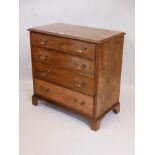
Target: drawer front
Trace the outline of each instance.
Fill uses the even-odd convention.
[[[53,65],[49,65],[40,63],[34,63],[34,76],[41,79],[58,84],[71,89],[93,96],[94,91],[94,80],[93,78],[89,78],[81,75],[79,75],[73,72],[65,70]]]
[[[93,114],[93,98],[89,96],[76,92],[73,91],[66,88],[61,87],[38,79],[36,79],[34,80],[35,84],[35,93],[50,100],[55,101],[64,106],[71,108],[80,112],[82,112],[86,114],[91,115]]]
[[[86,60],[73,56],[68,55],[58,52],[51,50],[43,49],[45,48],[32,47],[32,56],[34,61],[42,62],[45,63],[54,64],[59,66],[63,68],[70,69],[68,70],[76,71],[82,73],[86,75],[89,75],[94,76],[94,62],[93,62]]]
[[[33,45],[38,45],[44,47],[61,51],[75,55],[77,55],[92,59],[95,59],[95,44],[91,43],[84,42],[76,40],[70,39],[59,37],[48,35],[42,34],[31,32],[31,40]]]

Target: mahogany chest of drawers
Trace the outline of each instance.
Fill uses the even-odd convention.
[[[123,42],[125,33],[115,31],[86,27],[57,23],[55,24],[47,25],[29,29],[30,33],[30,38],[32,62],[33,83],[34,89],[34,93],[32,97],[32,105],[38,105],[38,100],[44,100],[54,104],[58,105],[83,116],[87,118],[90,122],[91,129],[96,131],[99,128],[102,117],[112,109],[114,113],[118,113],[120,109],[119,96],[120,90],[121,68],[122,64]]]

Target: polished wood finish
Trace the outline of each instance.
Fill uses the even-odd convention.
[[[34,61],[44,63],[56,65],[61,68],[66,69],[70,71],[77,71],[78,73],[89,77],[89,76],[94,77],[94,62],[93,62],[83,59],[73,56],[65,54],[52,50],[48,50],[44,48],[41,48],[33,46],[32,49],[32,56]]]
[[[43,97],[48,99],[54,101],[61,103],[63,105],[67,105],[67,106],[83,113],[85,113],[91,116],[93,112],[93,97],[88,96],[71,90],[55,85],[54,84],[43,81],[44,80],[35,79],[34,82],[35,82],[35,86],[36,94],[39,95],[43,96]]]
[[[124,37],[125,33],[121,32],[85,27],[57,23],[55,24],[29,29],[30,33],[30,37],[32,61],[32,70],[33,78],[34,94],[32,97],[32,105],[38,105],[38,100],[44,100],[53,103],[85,117],[90,121],[91,129],[95,131],[99,129],[102,118],[110,111],[112,111],[117,114],[120,110],[119,96],[120,94],[120,86],[122,62]]]
[[[56,24],[51,24],[38,27],[30,28],[29,31],[34,32],[45,34],[48,34],[54,36],[58,36],[68,38],[75,39],[83,41],[91,42],[96,43],[100,43],[106,41],[107,39],[111,39],[118,36],[126,34],[124,32],[120,32],[116,31],[101,29],[97,28],[87,27],[75,25],[60,23],[54,23]]]
[[[46,47],[47,48],[57,50],[66,53],[74,55],[77,55],[82,57],[86,57],[90,59],[94,59],[95,55],[95,44],[91,43],[84,42],[76,40],[72,40],[67,38],[62,38],[55,36],[46,35],[44,34],[32,33],[32,44],[35,45],[42,47]]]
[[[84,93],[88,95],[93,96],[94,90],[94,79],[79,75],[76,73],[65,70],[53,65],[44,64],[40,63],[34,63],[34,77],[50,82],[52,82],[61,86]]]
[[[94,113],[95,117],[98,117],[108,109],[114,105],[115,103],[119,101],[120,87],[120,81],[122,61],[123,44],[124,36],[122,36],[105,42],[100,44],[97,46],[96,57],[97,61],[96,62],[96,69],[97,67],[96,73],[96,77],[97,77],[95,82],[96,92],[95,100],[96,104],[95,103],[96,108],[95,115]]]

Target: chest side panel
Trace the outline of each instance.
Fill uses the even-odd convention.
[[[122,66],[122,62],[123,46],[124,36],[119,36],[121,37],[114,38],[108,41],[102,43],[97,46],[96,57],[96,73],[95,95],[95,111],[94,113],[96,117],[100,116],[113,106],[119,101],[120,88],[121,70]]]

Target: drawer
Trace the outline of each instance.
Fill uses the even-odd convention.
[[[93,98],[89,96],[76,92],[73,91],[66,88],[61,87],[38,79],[34,79],[35,87],[35,92],[36,94],[41,96],[49,100],[51,100],[57,102],[63,106],[65,106],[73,109],[77,111],[82,112],[86,114],[91,115],[93,114]]]
[[[95,44],[86,42],[84,42],[76,40],[70,39],[59,37],[54,36],[50,35],[43,34],[31,32],[31,37],[32,45],[36,45],[48,48],[57,50],[74,55],[76,55],[81,56],[86,58],[95,59]]]
[[[89,78],[85,76],[79,75],[76,73],[69,71],[63,69],[57,66],[53,65],[44,64],[40,63],[35,63],[33,64],[34,68],[34,76],[40,79],[42,79],[46,81],[52,82],[65,87],[81,92],[86,94],[89,95],[93,96],[94,90],[94,80],[93,78]]]
[[[73,56],[65,54],[51,50],[46,49],[44,48],[32,47],[32,56],[34,61],[36,61],[45,63],[54,64],[59,66],[63,68],[65,68],[69,70],[76,71],[83,74],[88,75],[94,76],[94,62],[93,62],[86,60]]]

